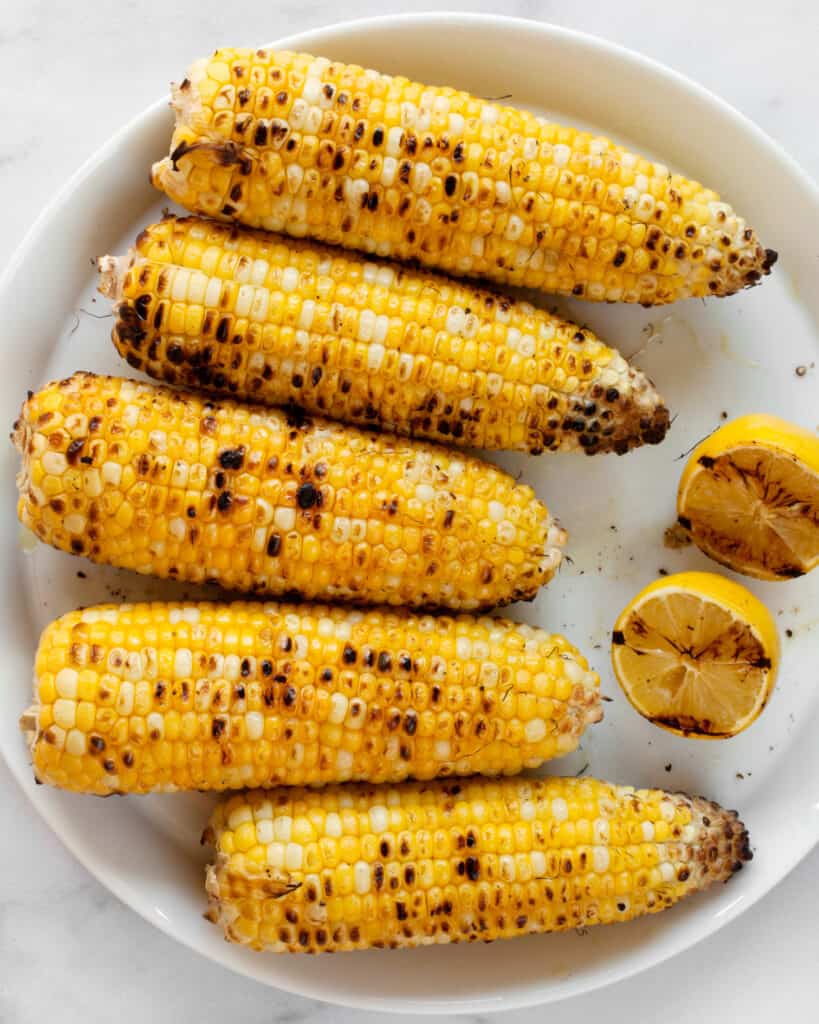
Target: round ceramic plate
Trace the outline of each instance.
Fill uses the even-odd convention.
[[[614,683],[608,660],[609,629],[624,602],[662,571],[713,567],[695,549],[666,550],[662,534],[674,517],[674,495],[684,452],[726,418],[755,410],[817,426],[817,361],[819,193],[794,163],[754,126],[706,91],[655,63],[607,43],[554,27],[498,17],[425,15],[346,23],[285,40],[278,44],[468,90],[603,132],[719,189],[782,256],[764,285],[729,299],[687,302],[654,310],[565,302],[557,304],[627,354],[659,384],[676,416],[665,444],[621,457],[571,455],[499,459],[531,482],[569,528],[571,560],[537,601],[510,614],[567,633],[590,657],[610,698],[604,723],[590,730],[581,750],[557,766],[564,773],[588,772],[608,780],[700,792],[740,810],[752,833],[755,861],[729,883],[663,914],[620,926],[492,944],[320,958],[261,955],[225,943],[216,928],[204,921],[203,862],[199,836],[213,799],[197,794],[102,800],[35,787],[16,721],[29,699],[32,658],[39,630],[54,616],[78,605],[114,598],[177,597],[192,590],[102,568],[26,541],[14,517],[15,456],[8,446],[3,457],[4,615],[0,624],[5,670],[0,699],[0,748],[38,810],[71,850],[110,890],[163,930],[215,961],[261,981],[309,996],[362,1007],[424,1012],[486,1011],[554,1000],[611,983],[674,954],[712,933],[768,891],[819,839],[819,692],[815,681],[819,612],[819,574],[784,584],[749,583],[772,611],[785,638],[778,690],[759,722],[730,742],[700,743],[665,734],[638,717]],[[167,202],[147,185],[149,164],[167,151],[173,117],[161,101],[121,132],[72,179],[32,229],[0,285],[6,369],[0,381],[3,420],[10,427],[27,389],[78,368],[128,374],[109,342],[106,302],[95,295],[94,256],[122,251]]]

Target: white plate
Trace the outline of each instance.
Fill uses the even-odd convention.
[[[203,918],[201,829],[212,799],[197,794],[102,800],[35,787],[16,723],[29,695],[32,656],[38,632],[49,619],[77,605],[116,596],[177,596],[192,589],[107,570],[47,549],[21,543],[13,503],[15,455],[5,447],[2,534],[7,555],[1,637],[6,679],[0,694],[0,749],[35,806],[71,850],[110,890],[163,930],[214,960],[263,982],[316,998],[362,1007],[421,1012],[487,1011],[555,1000],[611,983],[678,952],[718,929],[770,889],[819,839],[819,761],[816,671],[819,574],[785,584],[750,584],[788,630],[777,693],[759,722],[734,741],[705,744],[666,735],[635,715],[618,690],[608,665],[608,629],[623,604],[662,569],[713,568],[696,550],[667,551],[662,530],[672,521],[681,454],[728,415],[764,410],[817,426],[817,370],[798,377],[794,368],[817,360],[819,193],[797,166],[751,123],[698,86],[651,61],[602,41],[546,25],[496,17],[426,14],[342,24],[285,40],[280,44],[493,96],[511,94],[513,103],[595,127],[719,188],[782,255],[774,273],[761,287],[732,298],[647,310],[565,302],[560,305],[629,355],[657,336],[635,360],[657,381],[678,417],[665,444],[620,458],[571,455],[500,459],[526,476],[569,525],[573,560],[535,604],[514,609],[514,615],[567,632],[591,657],[613,702],[578,752],[559,767],[567,773],[583,769],[616,781],[684,788],[739,808],[751,831],[756,859],[733,882],[661,915],[616,927],[495,944],[317,958],[264,956],[228,945]],[[107,340],[111,321],[90,318],[108,310],[96,293],[92,257],[123,249],[164,204],[147,183],[149,164],[167,150],[172,116],[162,101],[129,125],[78,172],[35,225],[0,284],[0,302],[7,318],[1,343],[7,367],[0,382],[2,416],[9,426],[27,389],[77,368],[128,374]]]

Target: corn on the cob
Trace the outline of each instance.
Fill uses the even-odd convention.
[[[702,798],[612,785],[589,779],[514,779],[493,782],[472,780],[377,787],[361,784],[318,790],[278,790],[235,795],[217,807],[203,838],[217,847],[216,862],[207,869],[210,917],[225,929],[226,938],[261,950],[317,952],[495,939],[625,920],[669,907],[683,897],[726,879],[751,857],[747,832],[734,811],[726,811]]]
[[[169,218],[142,231],[128,260],[100,258],[101,291],[115,300],[114,344],[131,365],[171,384],[197,387],[272,404],[296,403],[312,413],[439,441],[488,448],[539,451],[578,448],[588,452],[625,451],[644,442],[658,443],[670,423],[667,409],[648,379],[588,331],[529,305],[439,277],[302,242],[289,241],[196,218]]]
[[[448,88],[435,88],[306,54],[226,48],[194,64],[174,93],[176,125],[169,156],[153,166],[153,183],[193,212],[402,259],[412,259],[458,274],[468,274],[593,299],[659,304],[691,296],[727,295],[761,280],[777,257],[762,247],[754,231],[714,192],[608,140]]]
[[[417,616],[403,611],[355,611],[321,605],[178,603],[103,605],[70,612],[46,627],[35,661],[35,703],[23,717],[37,780],[71,790],[98,793],[309,785],[350,780],[386,782],[476,773],[509,775],[575,749],[585,726],[602,718],[597,678],[583,657],[561,636],[498,618]]]
[[[490,464],[437,447],[229,401],[214,403],[188,393],[122,379],[78,373],[30,396],[12,435],[24,461],[18,478],[20,519],[44,541],[60,549],[147,574],[193,582],[212,581],[234,590],[316,598],[341,598],[360,602],[476,609],[533,597],[556,570],[565,536],[531,490]]]

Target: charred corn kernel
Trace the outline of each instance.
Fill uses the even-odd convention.
[[[509,775],[575,748],[586,726],[602,718],[597,676],[565,638],[500,618],[416,615],[400,610],[353,611],[331,606],[240,602],[230,603],[156,603],[93,606],[66,614],[45,628],[35,660],[34,706],[23,716],[37,779],[67,789],[95,793],[306,785],[355,780],[386,782],[476,773]],[[342,834],[339,855],[353,865],[358,855],[359,816],[342,803],[341,819],[320,836],[320,810],[307,808],[294,819],[280,814],[258,842],[287,841],[301,847]],[[232,849],[254,849],[250,809],[239,806],[231,815]],[[375,804],[368,812],[370,821],[386,832],[391,819],[387,804]],[[503,852],[526,847],[529,833],[519,823],[515,837],[507,830]],[[79,664],[88,664],[85,700],[74,700]],[[444,856],[449,833],[435,832],[431,857]],[[481,669],[489,665],[496,671],[492,682],[480,683]],[[54,741],[54,724],[67,733],[65,749]],[[528,801],[521,812],[525,822],[533,820],[534,804]],[[463,709],[455,719],[450,710],[455,703]],[[368,861],[375,855],[362,837]]]
[[[98,259],[101,291],[115,301],[114,345],[129,364],[171,384],[197,387],[275,405],[293,403],[341,421],[378,426],[404,434],[490,449],[617,451],[662,440],[669,423],[668,411],[648,379],[587,330],[532,306],[433,275],[255,231],[237,229],[203,219],[169,217],[141,232],[129,257]],[[429,358],[435,373],[421,373]],[[180,325],[172,323],[174,311],[180,311]]]
[[[203,838],[218,850],[206,876],[210,919],[221,926],[229,940],[277,952],[316,952],[496,939],[625,920],[664,909],[717,881],[725,881],[752,856],[747,832],[735,813],[702,798],[613,785],[591,779],[517,778],[499,781],[417,782],[394,786],[351,785],[235,794],[216,808]],[[298,854],[281,856],[270,834],[284,825],[290,837],[286,849],[306,850],[308,840],[295,838],[297,822],[310,821],[310,848],[316,856],[308,871]],[[258,863],[240,851],[248,844],[265,852]],[[342,844],[333,843],[345,821],[352,825]],[[657,823],[668,823],[668,841],[658,838]],[[594,843],[578,837],[595,833]]]
[[[214,404],[194,395],[127,380],[78,373],[33,395],[25,404],[13,435],[24,464],[18,477],[20,519],[42,540],[60,549],[146,574],[195,582],[212,581],[243,592],[298,593],[307,598],[341,598],[360,602],[476,609],[534,596],[557,568],[565,535],[531,491],[491,464],[438,447],[365,432],[297,415],[224,401]],[[106,458],[112,451],[123,461],[134,482],[106,485],[123,499],[116,511],[68,480],[72,466]],[[35,482],[44,450],[64,455],[67,466],[60,488],[50,496]],[[420,550],[409,558],[381,541],[389,524],[393,544],[405,530],[420,533]],[[71,439],[58,427],[61,417],[88,415],[87,435]],[[168,473],[176,462],[189,469],[187,491],[171,485]],[[491,504],[503,518],[484,530],[480,545],[473,539]]]
[[[172,91],[177,120],[169,156],[153,166],[153,183],[191,211],[299,237],[307,236],[386,257],[413,259],[445,270],[592,299],[660,304],[691,296],[726,295],[758,282],[776,260],[775,251],[763,249],[755,232],[718,194],[606,139],[448,88],[430,87],[319,57],[285,51],[225,49],[193,64],[183,82]],[[225,68],[232,80],[220,80]],[[296,288],[295,271],[287,279]]]

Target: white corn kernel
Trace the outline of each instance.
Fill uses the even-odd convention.
[[[375,313],[369,309],[362,309],[359,315],[358,329],[357,336],[360,341],[369,342],[372,338],[375,325]]]
[[[669,882],[675,879],[675,872],[674,867],[670,862],[665,861],[659,865],[659,869],[663,882]]]
[[[400,156],[402,143],[404,136],[404,130],[399,126],[394,126],[388,130],[385,149],[386,154],[390,157],[396,158]]]
[[[335,812],[331,812],[326,815],[324,823],[324,831],[327,836],[335,838],[342,836],[342,826],[340,816]]]
[[[551,813],[554,820],[558,822],[562,822],[568,819],[568,805],[564,798],[559,797],[553,799],[551,803]]]
[[[193,668],[193,664],[191,650],[184,648],[180,648],[175,652],[174,665],[174,673],[179,678],[186,678],[191,676]]]
[[[247,738],[253,742],[262,738],[264,731],[264,716],[259,712],[248,712],[245,716],[245,727]]]
[[[342,781],[348,780],[352,773],[354,761],[352,752],[345,749],[339,749],[336,754],[336,767],[338,779]]]
[[[449,740],[441,739],[435,741],[433,752],[435,760],[440,761],[448,761],[451,757],[451,744]]]
[[[528,743],[537,743],[544,739],[546,732],[546,725],[543,719],[536,718],[527,722],[524,730],[525,738]]]
[[[288,841],[285,851],[285,868],[292,871],[301,869],[303,861],[303,847],[299,844]]]
[[[280,869],[285,868],[285,848],[284,844],[277,842],[269,842],[267,849],[267,862],[269,866]]]
[[[298,270],[292,266],[288,266],[283,271],[281,279],[281,287],[284,292],[289,292],[295,290],[298,285],[299,277]]]
[[[65,517],[63,523],[67,531],[72,534],[78,535],[83,533],[85,529],[87,521],[85,517],[79,514],[72,514]]]
[[[122,473],[122,466],[118,463],[107,461],[103,464],[101,472],[102,474],[102,479],[105,484],[109,484],[115,487],[120,485]]]
[[[663,820],[667,822],[673,821],[675,816],[675,808],[673,803],[667,799],[660,802],[660,813]]]
[[[396,159],[392,156],[385,156],[383,162],[381,172],[381,183],[386,187],[390,187],[394,184],[398,163]]]
[[[369,811],[370,825],[374,833],[379,834],[388,830],[388,813],[386,807],[382,805],[374,805]]]
[[[274,524],[278,529],[286,531],[292,530],[295,525],[296,517],[295,509],[287,507],[279,506],[275,508],[274,519]]]
[[[204,304],[208,307],[214,307],[218,306],[221,293],[222,281],[217,276],[210,279],[207,287]]]
[[[456,639],[456,657],[461,660],[465,660],[469,659],[472,653],[472,647],[471,642],[468,637],[461,636]]]
[[[71,729],[67,734],[65,748],[67,753],[73,756],[83,756],[87,751],[87,739],[86,734],[77,729]]]
[[[246,317],[250,310],[254,296],[255,290],[251,285],[246,284],[242,284],[239,288],[237,295],[234,312],[237,317]]]
[[[256,820],[256,834],[257,840],[260,844],[267,845],[273,841],[273,829],[271,820]]]
[[[53,709],[54,720],[57,725],[66,730],[73,728],[76,722],[76,702],[69,700],[59,699],[54,702]]]
[[[60,697],[74,700],[77,696],[78,673],[74,669],[64,668],[57,673],[55,680],[55,687]]]
[[[553,147],[552,154],[552,159],[554,164],[559,167],[565,166],[569,161],[571,154],[570,148],[564,144],[558,144]]]
[[[366,861],[360,860],[354,864],[354,885],[356,892],[362,895],[370,891],[371,884],[371,872],[369,864]]]
[[[284,842],[289,842],[292,835],[292,818],[288,815],[279,815],[273,819],[273,827],[276,840]]]
[[[61,476],[69,467],[69,463],[65,456],[60,452],[46,452],[43,456],[42,462],[44,470],[54,476]]]
[[[586,672],[582,668],[576,661],[567,658],[563,660],[563,665],[564,673],[571,683],[575,684],[582,683]]]
[[[349,702],[345,695],[337,692],[332,694],[330,701],[330,709],[327,721],[332,724],[341,724],[344,720],[346,716]]]

